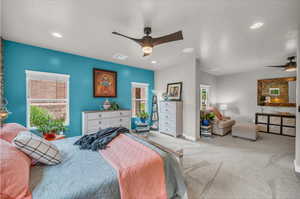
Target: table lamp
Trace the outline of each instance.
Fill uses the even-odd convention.
[[[220,104],[219,109],[221,110],[223,115],[225,115],[225,111],[226,111],[228,107],[227,104]]]

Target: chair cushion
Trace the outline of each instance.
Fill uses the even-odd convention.
[[[13,141],[13,144],[19,149],[28,155],[33,159],[38,162],[40,162],[49,165],[53,165],[57,164],[61,162],[61,156],[59,151],[57,147],[52,143],[28,131],[22,131],[17,135]]]
[[[235,124],[235,120],[222,120],[221,122],[221,120],[217,122],[217,127],[220,128],[226,128],[231,127]]]
[[[3,125],[3,128],[0,129],[0,138],[7,141],[8,142],[12,142],[13,139],[17,136],[19,132],[28,130],[23,126],[19,124],[15,123],[8,123]]]
[[[0,174],[1,178],[0,183],[0,199],[31,199],[31,194],[29,190],[30,167],[31,161],[29,157],[25,154],[17,149],[10,143],[4,140],[0,140]]]

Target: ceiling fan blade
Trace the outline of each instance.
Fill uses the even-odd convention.
[[[142,45],[142,39],[136,39],[122,34],[117,32],[113,32],[111,33],[119,36],[124,37],[126,38],[134,41],[141,45]]]
[[[297,67],[297,63],[295,62],[290,62],[286,64],[285,67],[292,67],[296,68]]]
[[[182,31],[179,31],[171,34],[156,38],[153,38],[152,41],[153,46],[159,45],[165,43],[179,40],[183,40],[183,36]]]
[[[270,67],[281,68],[285,68],[287,66],[283,65],[280,65],[276,66],[264,66],[266,67]]]
[[[151,55],[151,53],[145,53],[144,52],[143,57]]]

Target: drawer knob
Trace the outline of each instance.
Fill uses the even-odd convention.
[[[101,113],[100,115],[99,113],[99,117],[102,117]]]
[[[121,122],[124,120],[120,119],[120,123]]]
[[[103,122],[99,121],[98,123],[101,124]]]

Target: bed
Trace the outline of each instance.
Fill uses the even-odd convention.
[[[79,147],[72,145],[79,137],[70,138],[59,140],[53,142],[60,150],[63,158],[63,162],[55,166],[48,166],[38,165],[31,168],[30,187],[33,199],[106,199],[121,199],[117,172],[99,153],[87,150],[80,150]],[[130,134],[125,135],[150,148],[154,151],[159,154],[163,161],[166,189],[168,199],[183,198],[187,198],[186,193],[186,188],[180,167],[176,159],[171,154],[164,151],[140,138],[137,137]],[[151,196],[146,198],[151,198]]]

